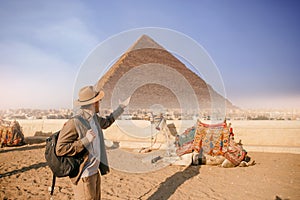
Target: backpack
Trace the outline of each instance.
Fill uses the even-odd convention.
[[[85,150],[81,152],[75,156],[57,156],[56,153],[56,147],[58,138],[60,131],[57,131],[57,132],[53,134],[48,138],[46,140],[45,153],[45,157],[47,164],[51,170],[53,174],[52,184],[51,188],[50,195],[53,195],[55,185],[56,177],[74,177],[79,173],[79,169],[80,165],[83,161],[83,155],[85,152]],[[76,116],[77,119],[86,126],[87,126],[87,122],[84,122],[82,117],[78,116]]]

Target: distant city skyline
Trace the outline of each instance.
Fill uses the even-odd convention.
[[[73,88],[81,64],[97,45],[112,36],[127,30],[144,27],[159,27],[175,30],[187,35],[204,47],[217,66],[223,79],[227,98],[235,105],[241,108],[300,108],[300,69],[299,65],[300,38],[300,2],[291,0],[287,1],[280,0],[248,1],[225,0],[219,1],[148,1],[75,1],[53,1],[49,2],[32,0],[26,1],[12,1],[0,1],[0,24],[1,28],[0,37],[0,109],[15,108],[71,108],[73,99]]]

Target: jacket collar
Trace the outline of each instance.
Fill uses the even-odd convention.
[[[81,109],[80,111],[80,115],[82,115],[85,119],[89,121],[95,114],[93,111],[86,109]]]

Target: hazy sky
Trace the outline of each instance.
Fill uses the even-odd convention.
[[[11,108],[72,108],[72,103],[74,82],[81,64],[88,55],[99,43],[120,32],[135,28],[148,27],[159,27],[171,29],[181,32],[192,38],[205,48],[218,67],[224,82],[227,98],[234,104],[243,108],[273,108],[277,107],[300,108],[300,11],[300,5],[299,1],[281,0],[236,1],[232,0],[204,1],[155,0],[147,1],[132,0],[124,1],[41,1],[37,0],[15,1],[8,1],[0,0],[0,109]]]

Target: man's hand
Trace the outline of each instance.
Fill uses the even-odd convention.
[[[123,109],[128,106],[131,98],[131,96],[129,97],[125,100],[122,102],[121,101],[120,99],[119,102],[120,107],[124,108]]]
[[[95,139],[96,135],[92,129],[89,129],[86,133],[86,138],[87,138],[89,142],[91,142]]]

